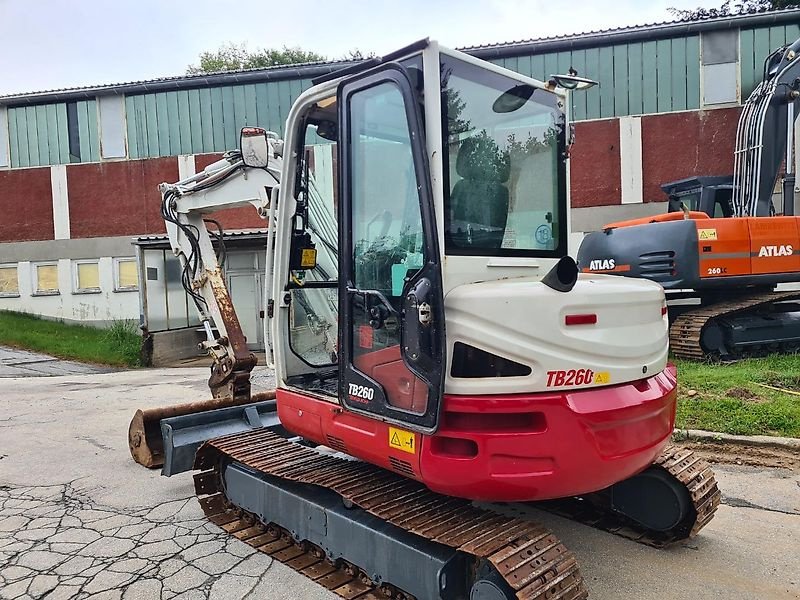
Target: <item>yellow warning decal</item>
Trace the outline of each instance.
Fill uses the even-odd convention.
[[[596,372],[594,378],[594,384],[608,384],[611,382],[610,373],[608,372]]]
[[[698,239],[702,241],[717,240],[717,229],[698,229]]]
[[[301,267],[305,269],[311,269],[316,267],[316,249],[303,249],[301,256]]]
[[[408,453],[415,454],[416,452],[415,434],[411,432],[406,431],[392,427],[389,427],[389,446],[396,449],[401,450]]]

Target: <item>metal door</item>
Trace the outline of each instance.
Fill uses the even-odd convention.
[[[430,177],[418,99],[403,66],[392,62],[341,84],[338,93],[340,160],[338,169],[339,193],[340,250],[339,259],[340,286],[339,291],[340,401],[346,409],[367,414],[423,433],[436,430],[444,376],[444,320],[440,261],[431,192]]]

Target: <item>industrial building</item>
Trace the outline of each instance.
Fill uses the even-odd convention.
[[[280,133],[294,99],[317,77],[348,65],[346,61],[166,78],[149,81],[0,96],[0,204],[4,217],[0,225],[0,309],[24,311],[69,321],[105,325],[117,319],[138,319],[148,332],[170,342],[159,347],[194,348],[197,324],[179,280],[177,262],[167,247],[157,184],[189,176],[220,158],[222,152],[237,147],[240,127],[254,124]],[[572,68],[601,85],[571,95],[577,142],[571,151],[572,232],[592,231],[611,221],[665,212],[662,183],[698,174],[723,175],[732,172],[735,131],[741,104],[761,78],[764,60],[773,49],[800,37],[800,9],[788,9],[694,21],[667,23],[467,48],[467,53],[542,80]],[[265,225],[252,210],[238,209],[220,213],[218,218],[228,233],[227,281],[252,348],[262,347],[260,296],[263,285]],[[330,146],[311,147],[315,161],[330,161]]]

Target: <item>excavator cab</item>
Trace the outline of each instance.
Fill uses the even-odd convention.
[[[279,306],[286,295],[292,323],[321,322],[320,314],[327,314],[327,349],[317,354],[323,365],[296,349],[326,344],[318,329],[290,327],[291,348],[284,355],[289,384],[337,395],[344,409],[403,426],[414,431],[432,433],[437,427],[445,381],[445,289],[442,262],[445,253],[464,264],[506,259],[509,266],[540,258],[552,263],[566,254],[565,121],[563,92],[523,77],[513,78],[500,69],[424,41],[394,53],[360,72],[318,84],[316,93],[303,103],[286,144],[296,148],[295,178],[293,223],[302,222],[308,207],[309,157],[306,148],[318,140],[333,142],[331,171],[323,174],[315,163],[314,180],[336,180],[338,185],[329,187],[327,217],[334,216],[338,237],[316,240],[315,247],[336,247],[334,269],[301,274],[291,269],[274,292]],[[495,279],[497,275],[462,273],[469,279]],[[516,364],[496,356],[497,370]],[[310,370],[294,363],[297,357],[314,367]],[[331,304],[334,289],[338,294],[335,310]],[[302,336],[318,338],[316,343],[298,339]]]
[[[668,197],[668,212],[702,212],[712,218],[733,217],[732,197],[733,193],[733,176],[697,176],[662,184],[661,188]]]

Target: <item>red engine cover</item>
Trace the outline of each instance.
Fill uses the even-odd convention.
[[[658,456],[673,432],[676,406],[676,369],[671,365],[660,374],[634,383],[570,392],[484,396],[444,395],[439,430],[432,436],[423,435],[342,410],[340,405],[279,388],[277,395],[279,417],[285,427],[296,434],[422,482],[432,490],[447,495],[487,501],[528,501],[570,496],[596,491],[642,471]]]

